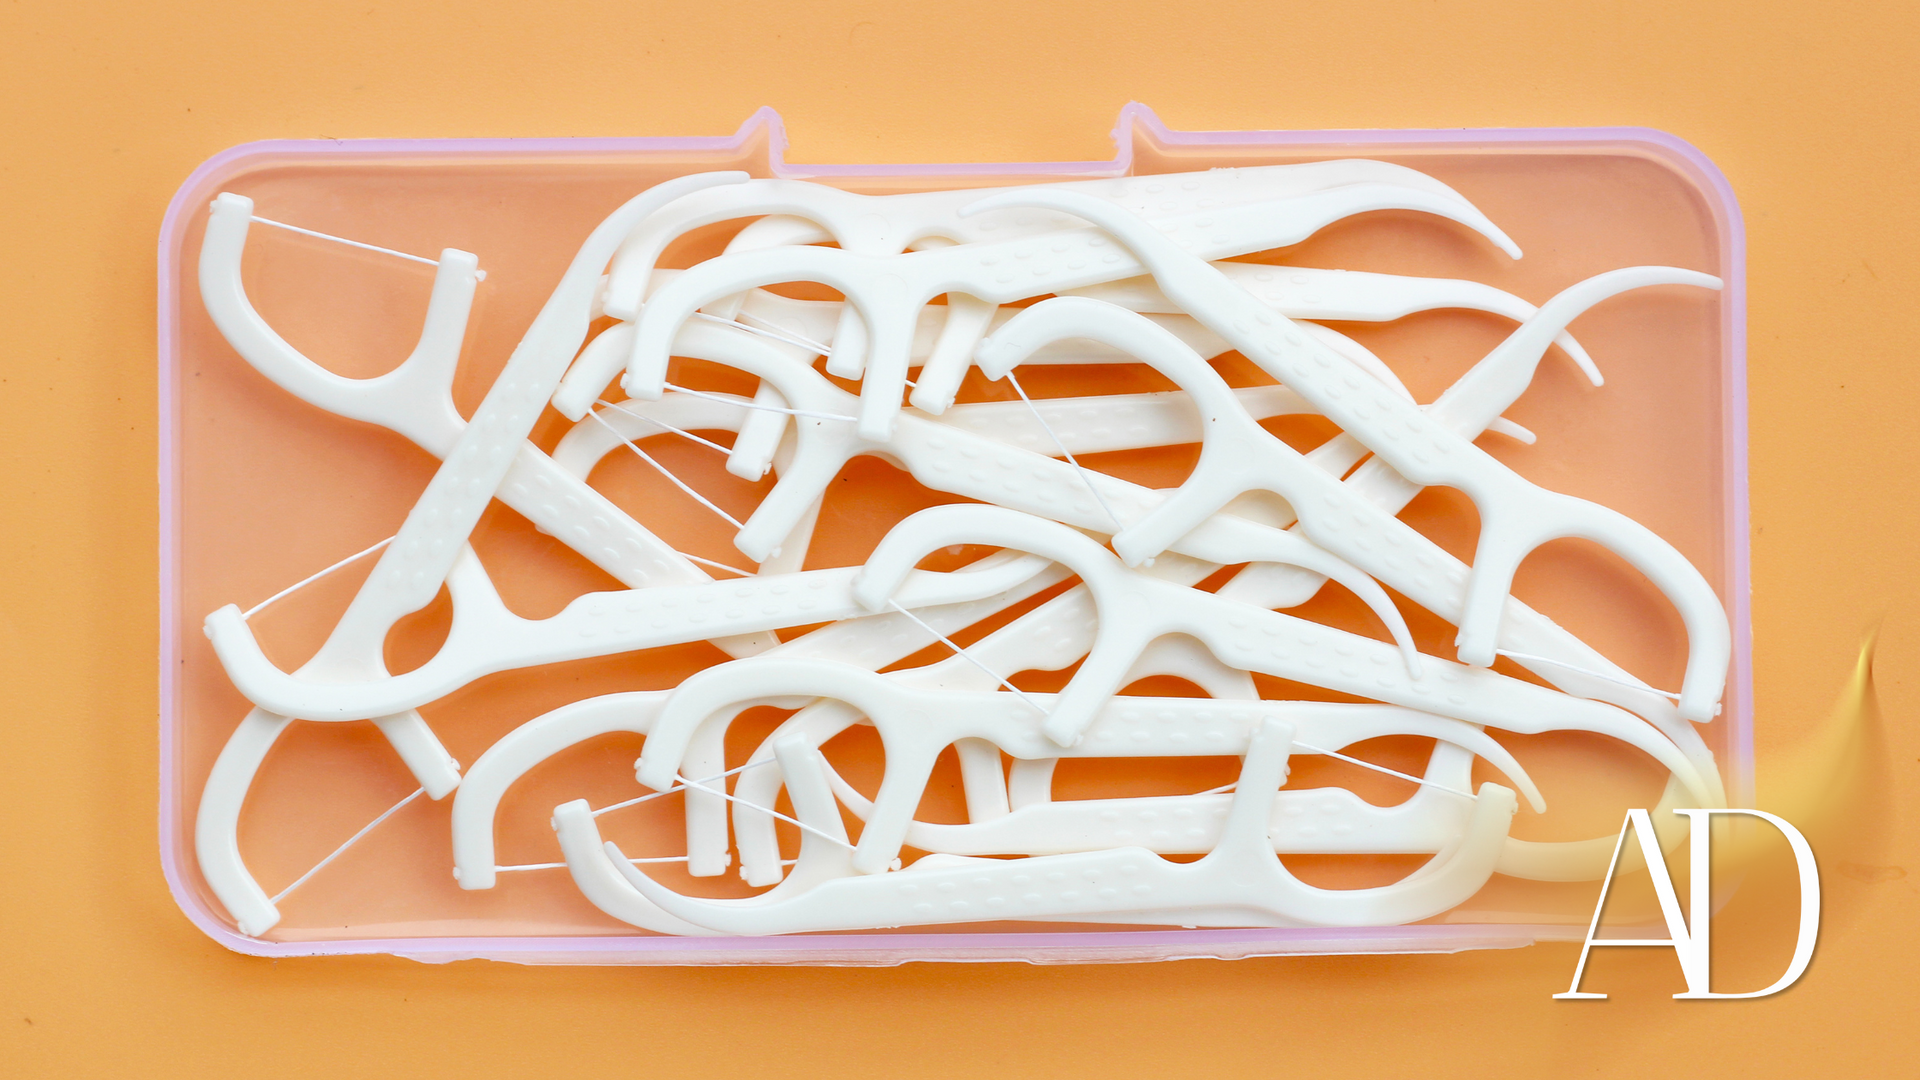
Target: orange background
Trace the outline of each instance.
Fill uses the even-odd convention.
[[[12,3],[0,9],[0,210],[9,257],[0,267],[0,424],[8,569],[0,583],[6,782],[0,796],[0,1072],[9,1075],[714,1075],[737,1070],[868,1075],[1270,1075],[1286,1070],[1425,1075],[1910,1075],[1918,878],[1910,877],[1920,738],[1905,730],[1920,664],[1911,486],[1914,298],[1920,255],[1913,205],[1920,14],[1898,5],[1691,4],[1281,4],[884,5],[818,2],[750,11],[691,4],[581,3],[540,7]],[[1326,958],[1079,968],[915,965],[893,970],[534,969],[478,962],[431,968],[387,957],[265,961],[224,952],[189,925],[168,896],[156,858],[154,242],[164,205],[193,166],[227,145],[267,137],[728,134],[760,104],[781,108],[797,162],[1102,159],[1118,105],[1142,99],[1176,129],[1648,125],[1688,138],[1727,172],[1747,214],[1757,726],[1761,758],[1797,744],[1826,714],[1865,631],[1884,618],[1879,667],[1894,818],[1875,860],[1827,867],[1829,916],[1817,959],[1798,987],[1763,1002],[1680,1003],[1678,970],[1665,950],[1599,953],[1586,988],[1612,993],[1609,1003],[1559,1003],[1576,951],[1564,945],[1446,957]],[[1772,956],[1750,961],[1724,941],[1719,976],[1736,987],[1771,979]]]

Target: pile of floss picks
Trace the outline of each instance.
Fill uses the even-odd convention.
[[[1353,216],[1387,209],[1439,217],[1467,241],[1520,257],[1515,243],[1455,190],[1405,166],[1347,160],[992,189],[875,196],[725,171],[680,177],[640,193],[591,232],[472,415],[455,409],[453,383],[482,270],[472,253],[442,252],[416,348],[387,375],[350,379],[299,353],[254,310],[240,268],[256,207],[234,193],[214,200],[199,258],[199,289],[218,331],[257,372],[312,407],[395,431],[441,462],[394,537],[359,556],[378,560],[318,652],[292,672],[270,661],[238,605],[207,614],[204,629],[231,683],[253,705],[220,752],[200,798],[194,840],[203,877],[245,935],[263,936],[281,920],[277,901],[252,876],[238,839],[242,807],[265,756],[292,723],[373,722],[429,799],[452,799],[447,865],[463,890],[511,889],[505,870],[565,871],[592,905],[631,926],[673,935],[764,935],[994,922],[1205,927],[1366,927],[1419,922],[1456,908],[1498,875],[1540,881],[1589,881],[1605,873],[1614,837],[1545,843],[1512,836],[1515,815],[1545,813],[1548,796],[1493,733],[1583,732],[1648,758],[1668,777],[1661,808],[1724,806],[1721,773],[1694,725],[1715,719],[1732,657],[1728,618],[1707,579],[1665,539],[1611,508],[1536,486],[1479,445],[1536,435],[1503,418],[1554,345],[1598,386],[1599,368],[1566,327],[1593,306],[1653,285],[1719,289],[1716,277],[1661,265],[1614,269],[1535,304],[1477,282],[1246,262]],[[1571,536],[1613,552],[1667,598],[1684,626],[1685,679],[1672,694],[1650,686],[1511,594],[1516,567],[1542,543]],[[586,697],[527,721],[462,770],[419,710],[493,673],[702,642],[716,661],[671,689]],[[500,866],[495,821],[515,782],[570,748],[615,732],[645,736],[630,800],[555,805],[553,862]],[[469,539],[495,499],[626,587],[582,595],[549,618],[511,613]],[[1441,308],[1490,312],[1514,328],[1436,400],[1417,401],[1385,361],[1326,322],[1385,322]],[[807,570],[824,499],[853,458],[878,456],[934,495],[855,565]],[[630,453],[658,469],[729,534],[739,560],[689,557],[659,537],[661,507],[622,506],[587,480],[604,458]],[[1234,781],[1209,791],[1054,800],[1061,761],[1147,762],[1190,757],[1238,758]],[[744,521],[668,470],[641,443],[686,438],[770,490]],[[667,798],[683,800],[685,853],[633,858],[601,834],[601,817]],[[1030,397],[1023,370],[1145,364],[1177,390]],[[1332,889],[1306,883],[1281,861],[1288,855],[1418,855],[1417,869],[1383,885]],[[1480,521],[1469,564],[1399,516],[1424,488],[1464,492]],[[1320,755],[1404,778],[1412,795],[1382,806],[1343,786],[1290,786],[1290,764]],[[390,629],[447,591],[452,629],[430,660],[396,675],[382,653]],[[1156,490],[1088,466],[1090,455],[1198,445],[1197,463],[1179,486]],[[865,724],[885,750],[878,786],[855,784],[833,760],[835,738]],[[1371,633],[1290,614],[1332,583],[1371,610]],[[921,806],[941,758],[957,756],[965,820],[922,821]],[[1425,769],[1402,773],[1346,751],[1392,735],[1431,741]],[[723,222],[739,228],[721,254],[679,270],[659,266],[676,241]],[[655,862],[697,878],[737,873],[753,895],[706,897],[664,884]],[[772,707],[785,717],[729,768],[728,732],[747,711]],[[1458,628],[1446,656],[1417,650],[1402,602]],[[1337,433],[1303,452],[1264,421],[1321,416]],[[1128,689],[1156,675],[1182,678],[1205,696],[1143,696]],[[1335,701],[1264,698],[1255,677],[1330,692]],[[548,452],[529,439],[548,408],[574,425]],[[1020,688],[1015,675],[1072,668],[1057,693]],[[716,367],[758,382],[750,397],[710,385]],[[931,554],[986,552],[949,571],[920,568]],[[795,282],[841,298],[796,299]],[[931,647],[945,659],[901,667]],[[1502,657],[1534,678],[1496,673]]]

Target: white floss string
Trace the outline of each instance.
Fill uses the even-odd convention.
[[[755,576],[755,572],[747,570],[675,549],[675,553],[693,562],[713,568],[728,571],[743,577],[750,576]]]
[[[683,787],[677,790],[698,786],[698,790],[721,797],[726,800],[766,814],[778,820],[784,821],[819,837],[849,850],[857,850],[854,844],[833,836],[804,822],[766,807],[751,803],[723,790],[709,788],[692,784],[682,778]]]
[[[1506,650],[1496,650],[1496,654],[1510,658],[1520,662],[1531,661],[1548,664],[1559,668],[1639,691],[1650,692],[1677,702],[1681,698],[1679,694],[1662,690],[1631,682],[1573,665],[1548,657]]]
[[[744,524],[684,482],[649,455],[630,439],[625,437],[596,411],[589,411],[587,415],[611,432],[634,453],[682,491],[711,511],[738,529],[745,529]]]
[[[813,412],[770,405],[683,387],[669,382],[662,385],[666,390],[749,409],[779,413],[787,415],[850,423],[858,423],[858,417]]]
[[[694,317],[739,329],[811,351],[818,355],[824,355],[830,351],[828,346],[790,333],[763,320],[755,319],[763,325],[758,327],[747,324],[741,321],[722,318],[705,312],[695,311]],[[742,317],[752,317],[743,312]]]
[[[531,871],[567,868],[569,864],[562,862],[526,864],[495,866],[495,872]],[[671,857],[629,858],[626,860],[632,864],[684,863],[688,861],[688,856],[669,856]],[[798,860],[780,860],[780,864],[784,866],[795,865]]]
[[[651,417],[636,413],[615,403],[600,399],[597,404],[626,416],[651,424],[698,444],[723,453],[731,453],[730,449],[691,432]],[[696,563],[742,576],[753,576],[755,572],[681,551],[675,553]]]
[[[1294,744],[1304,750],[1333,758],[1368,769],[1415,783],[1420,785],[1433,787],[1471,800],[1478,798],[1471,793],[1450,786],[1402,772],[1333,751],[1323,749],[1295,740]]]
[[[437,267],[437,260],[317,231],[250,214],[251,221],[304,235],[361,249],[393,256]],[[476,280],[486,280],[486,270],[476,270]]]
[[[718,796],[730,802],[734,802],[786,822],[829,841],[854,851],[854,845],[824,832],[810,825],[766,807],[745,801],[722,789],[709,788],[704,785],[749,769],[773,763],[774,759],[769,758],[746,764],[699,781],[692,781],[676,774],[677,784],[666,789],[592,811],[592,816],[596,818],[612,811],[691,789]]]
[[[390,543],[395,537],[390,536],[361,551],[346,558],[284,589],[242,613],[242,620],[248,619],[261,610],[306,586],[368,555],[380,550]]]
[[[590,815],[596,818],[610,812],[646,802],[685,790],[685,786],[678,785],[592,811]],[[774,763],[774,758],[758,760],[697,781],[701,785],[726,778],[750,769]],[[708,790],[703,786],[700,790]]]
[[[1050,716],[1049,712],[1003,677],[986,666],[961,647],[896,602],[890,600],[889,604],[896,611],[902,614],[932,635],[955,654],[971,664],[1017,696],[1043,717]]]
[[[1469,799],[1477,798],[1471,794],[1449,786],[1404,773],[1335,752],[1325,750],[1296,740],[1293,744],[1304,750],[1330,757],[1418,784],[1433,787]],[[1236,789],[1237,781],[1196,793],[1194,797],[1228,793]]]
[[[596,403],[606,408],[620,413],[631,418],[651,424],[703,446],[710,448],[725,454],[731,454],[731,449],[688,431],[652,417],[636,413],[618,404],[599,398]]]
[[[277,894],[270,898],[270,902],[276,905],[284,898],[335,860],[393,815],[425,793],[425,787],[417,789],[374,819],[331,853]]]
[[[496,872],[511,872],[545,870],[565,868],[569,865],[564,862],[503,865],[494,867]],[[629,858],[628,863],[637,864],[682,863],[689,861],[687,856],[668,856],[664,857]]]
[[[737,317],[744,324],[745,320],[751,320],[768,333],[784,335],[790,342],[813,350],[822,356],[831,351],[829,346],[805,337],[794,331],[771,322],[742,308]]]
[[[1005,377],[1063,456],[1078,472],[1087,488],[1118,530],[1123,529],[1123,525],[1101,495],[1084,468],[1067,448],[1024,389],[1013,372],[1009,371]]]

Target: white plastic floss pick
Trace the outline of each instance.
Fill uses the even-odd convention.
[[[494,744],[471,768],[455,800],[453,815],[453,847],[463,889],[491,888],[493,872],[492,831],[497,802],[511,784],[553,754],[611,730],[647,734],[665,698],[664,692],[588,699],[531,721]],[[889,665],[932,643],[933,637],[912,620],[917,617],[938,631],[960,630],[1064,579],[1066,571],[1050,569],[1032,576],[1005,591],[979,600],[930,606],[909,617],[896,612],[838,621],[776,647],[768,657],[829,658],[873,668]]]
[[[675,894],[625,866],[614,844],[605,848],[622,875],[649,899],[678,918],[726,932],[760,934],[993,919],[1167,923],[1191,925],[1375,925],[1410,921],[1449,909],[1477,889],[1490,872],[1515,805],[1511,791],[1483,784],[1473,816],[1455,846],[1397,884],[1366,890],[1319,890],[1302,884],[1279,863],[1267,834],[1274,792],[1284,780],[1292,733],[1284,723],[1269,719],[1253,737],[1220,842],[1197,863],[1171,863],[1141,847],[1003,861],[932,855],[899,873],[855,876],[836,872],[858,860],[808,834],[802,840],[802,865],[816,852],[818,883],[784,896],[785,883],[762,897],[741,901],[702,901]],[[797,811],[829,828],[839,823],[819,757],[803,760],[803,748],[790,741],[779,746]]]
[[[746,179],[740,174],[714,173],[685,177],[656,186],[623,206],[590,237],[475,413],[444,453],[442,465],[321,650],[302,669],[338,679],[385,676],[381,645],[394,621],[430,602],[465,546],[462,542],[512,466],[539,410],[586,334],[591,292],[597,285],[599,269],[630,225],[689,191]],[[239,810],[260,762],[296,711],[255,708],[223,750],[208,781],[196,823],[196,851],[209,883],[247,933],[258,934],[278,921],[278,911],[248,873],[238,852],[236,833]],[[252,208],[248,201],[233,196],[210,226],[203,248],[204,271],[208,244],[214,244],[214,267],[232,271],[202,283],[216,321],[224,313],[243,341],[251,335],[257,348],[235,347],[262,357],[292,353],[253,312],[239,287],[238,262]],[[436,277],[436,296],[446,317],[429,321],[415,360],[426,382],[450,366],[446,352],[456,355],[471,298],[476,261],[449,253]],[[371,714],[431,797],[442,798],[458,784],[458,768],[417,713],[405,708]],[[445,434],[447,413],[438,409],[442,389],[436,385],[426,397]]]
[[[958,291],[993,304],[1140,275],[1146,268],[1100,230],[1080,228],[1013,240],[986,241],[889,256],[871,256],[841,249],[794,247],[724,255],[685,271],[652,297],[639,319],[625,388],[637,397],[655,397],[661,392],[669,346],[681,324],[707,303],[756,287],[787,281],[817,281],[842,291],[865,325],[868,346],[859,413],[861,435],[878,441],[889,438],[905,387],[907,350],[920,307],[937,296]],[[1203,212],[1213,242],[1204,249],[1208,258],[1225,258],[1298,242],[1333,220],[1376,209],[1414,209],[1469,222],[1479,216],[1457,200],[1394,185],[1361,183],[1295,197]],[[1195,217],[1179,214],[1156,224],[1172,226]]]
[[[1473,282],[1291,268],[1251,267],[1222,262],[1218,266],[1291,318],[1387,321],[1416,312],[1450,307],[1494,312],[1520,321],[1532,317],[1534,307],[1517,297]],[[938,414],[948,409],[979,339],[1014,314],[963,294],[950,294],[948,305],[923,307],[916,322],[910,365],[922,367],[910,399],[915,406]],[[729,306],[738,325],[777,342],[798,346],[805,359],[830,352],[845,309],[840,303],[796,300],[757,289],[734,298]],[[632,339],[611,333],[599,336],[570,369],[555,397],[555,407],[570,416],[582,417],[594,396],[626,361]],[[1163,315],[1155,320],[1210,357],[1226,351],[1229,345],[1185,315],[1165,312],[1169,305],[1150,284],[1137,279],[1074,292],[1094,294],[1131,309]],[[753,480],[763,474],[786,421],[778,393],[764,383],[755,402],[773,407],[750,412],[729,464],[730,471]],[[1309,324],[1304,327],[1393,385],[1391,370],[1355,344],[1325,327]],[[1100,350],[1041,350],[1028,363],[1095,362]],[[1585,351],[1564,331],[1555,338],[1598,386],[1601,378]],[[679,271],[654,271],[652,288],[671,280]]]
[[[1150,494],[1097,475],[1090,479],[1104,493],[1099,503],[1084,497],[1089,479],[1066,465],[984,441],[976,443],[943,432],[921,439],[921,421],[907,415],[886,451],[928,486],[1037,512],[1071,510],[1073,524],[1092,528],[1113,527],[1104,515],[1115,510],[1128,520]],[[779,383],[789,397],[804,402],[814,415],[802,418],[800,435],[803,452],[837,428],[839,449],[820,456],[796,475],[785,477],[748,523],[750,531],[777,507],[799,508],[810,504],[847,457],[868,449],[847,420],[826,419],[851,406],[851,396],[747,337],[726,334],[732,349],[693,353],[740,364]],[[1231,519],[1216,517],[1212,546],[1199,549],[1216,555],[1215,562],[1241,562],[1259,545],[1288,535],[1260,529],[1263,541],[1245,533],[1245,521],[1228,537],[1219,535]],[[1453,560],[1424,538],[1386,515],[1376,515],[1384,522],[1390,539],[1404,538],[1418,564],[1444,573]],[[1384,578],[1397,589],[1420,599],[1453,591],[1444,577],[1424,572],[1411,578],[1401,574]],[[760,527],[755,547],[742,547],[752,556],[788,528],[785,516]],[[1555,646],[1535,642],[1536,652],[1553,653]],[[793,482],[810,485],[797,492],[783,490]],[[1449,604],[1429,604],[1437,612],[1448,614]],[[970,456],[980,467],[960,469]],[[1490,363],[1514,352],[1496,352]],[[1559,631],[1547,623],[1542,636]],[[1355,513],[1372,509],[1355,502]],[[716,342],[722,340],[720,328],[714,328]]]
[[[1731,633],[1718,600],[1698,570],[1645,527],[1601,506],[1533,486],[1447,427],[1432,422],[1352,368],[1351,364],[1290,327],[1291,323],[1225,279],[1204,261],[1212,236],[1197,222],[1175,222],[1163,232],[1111,211],[1104,203],[1063,192],[1035,192],[988,198],[968,209],[980,211],[1011,205],[1040,205],[1075,213],[1101,225],[1148,266],[1162,290],[1262,368],[1320,406],[1323,413],[1407,479],[1426,485],[1444,484],[1464,490],[1480,509],[1482,529],[1458,640],[1463,659],[1481,667],[1494,661],[1501,603],[1520,560],[1541,542],[1574,535],[1607,546],[1652,580],[1675,605],[1687,627],[1690,647],[1679,712],[1688,720],[1703,722],[1713,717],[1731,656]],[[1719,279],[1693,273],[1692,284],[1718,289]]]
[[[666,245],[689,229],[754,214],[768,215],[743,230],[726,248],[731,253],[831,241],[845,250],[881,256],[929,246],[1038,234],[1073,224],[1043,211],[1019,211],[973,219],[961,218],[955,211],[992,190],[954,191],[871,197],[797,181],[761,180],[680,203],[632,236],[616,258],[607,283],[604,313],[626,320],[637,318],[649,272]],[[1312,194],[1355,184],[1398,185],[1445,201],[1465,220],[1517,258],[1519,249],[1453,190],[1414,170],[1364,159],[1191,173],[1172,183],[1157,180],[1068,182],[1069,187],[1105,198],[1153,218],[1258,200]],[[971,349],[994,307],[964,293],[949,296],[950,321],[934,349],[914,395],[914,406],[938,412],[948,404]],[[857,312],[849,306],[834,325],[859,334],[859,341],[835,341],[829,370],[857,378],[864,368],[864,331]],[[575,419],[612,372],[594,367],[563,387],[555,406]],[[720,315],[735,317],[742,294],[706,305]]]
[[[201,799],[195,842],[205,880],[246,935],[267,934],[281,914],[240,858],[237,821],[256,771],[291,719],[376,722],[433,799],[452,793],[451,870],[463,890],[500,889],[503,871],[565,868],[585,899],[610,917],[660,934],[761,935],[995,921],[1270,927],[1394,925],[1446,913],[1498,875],[1576,881],[1603,873],[1610,838],[1545,844],[1509,835],[1521,798],[1542,814],[1550,796],[1492,733],[1588,732],[1648,757],[1669,775],[1662,808],[1723,803],[1714,757],[1692,725],[1714,716],[1732,647],[1725,614],[1704,578],[1661,538],[1613,510],[1537,487],[1473,444],[1484,433],[1536,438],[1501,415],[1527,390],[1548,347],[1558,344],[1598,388],[1601,372],[1567,325],[1597,303],[1651,285],[1719,286],[1711,276],[1662,266],[1613,270],[1538,305],[1474,281],[1237,262],[1373,209],[1413,210],[1457,222],[1516,259],[1520,248],[1455,190],[1404,166],[1352,160],[978,190],[867,197],[804,181],[698,173],[644,191],[593,230],[470,420],[454,410],[451,389],[480,272],[473,254],[442,252],[418,345],[400,366],[371,380],[338,377],[288,345],[253,309],[239,277],[253,202],[225,193],[212,206],[198,269],[208,314],[239,355],[279,387],[321,410],[394,430],[442,463],[317,655],[292,673],[269,661],[238,605],[207,615],[206,634],[231,681],[253,706],[216,761]],[[1514,567],[1535,545],[1563,535],[1596,540],[1643,572],[1679,610],[1688,638],[1686,675],[1676,702],[1508,594]],[[498,672],[707,640],[731,656],[667,689],[582,697],[495,740],[463,778],[417,710]],[[557,861],[501,867],[494,838],[503,798],[518,780],[567,749],[616,732],[644,736],[635,797],[597,809],[576,799],[553,810]],[[625,589],[589,592],[542,620],[514,615],[467,541],[495,498],[612,575]],[[1385,322],[1443,307],[1482,311],[1520,325],[1431,404],[1416,401],[1384,358],[1315,320]],[[849,460],[877,456],[948,500],[895,521],[861,566],[813,568],[822,512]],[[1239,757],[1232,790],[1054,801],[1052,779],[1061,759],[1131,760]],[[647,453],[651,438],[693,439],[745,479],[774,478],[758,507],[738,521]],[[1134,363],[1157,369],[1178,391],[1032,398],[1017,380],[1019,367]],[[1385,887],[1322,890],[1295,879],[1278,855],[1427,854],[1426,865]],[[1395,516],[1425,486],[1464,490],[1483,521],[1470,567]],[[686,854],[632,861],[602,835],[599,816],[684,799]],[[1410,794],[1382,807],[1343,787],[1288,787],[1291,755],[1328,755],[1401,778]],[[623,508],[588,479],[606,455],[631,451],[667,475],[685,506]],[[453,624],[432,658],[396,676],[382,659],[387,630],[447,587]],[[1199,462],[1177,487],[1154,491],[1079,458],[1198,443]],[[648,520],[691,512],[726,530],[743,558],[717,562],[674,551]],[[1387,641],[1287,614],[1331,579],[1362,601]],[[886,767],[871,798],[835,769],[833,739],[858,723],[877,729]],[[697,877],[723,873],[735,860],[756,897],[701,900],[664,887],[645,866],[665,858]],[[936,760],[951,748],[959,757],[966,820],[917,820]],[[723,254],[681,271],[657,268],[663,251],[693,229],[746,220]],[[1458,627],[1458,662],[1420,653],[1391,591]],[[669,356],[708,362],[760,380],[751,397],[674,384]],[[1389,735],[1433,741],[1425,768],[1404,774],[1346,751]],[[739,715],[760,704],[793,711],[731,768],[726,737]],[[1283,415],[1324,416],[1340,433],[1303,454],[1259,424]],[[1262,699],[1255,675],[1337,692],[1356,703]],[[1209,363],[1236,351],[1279,382],[1234,388]],[[1001,550],[956,571],[918,569],[927,556],[969,544]],[[547,405],[577,423],[548,453],[529,439]],[[1167,697],[1123,692],[1159,674],[1185,678],[1207,696]],[[955,400],[974,365],[1019,400]],[[765,288],[795,281],[830,285],[845,301],[796,301]],[[1059,693],[1022,689],[1016,675],[1078,666]],[[1505,654],[1549,686],[1490,671]],[[798,830],[798,859],[783,858],[779,822]],[[1243,567],[1221,585],[1195,587],[1226,566]],[[1476,760],[1505,779],[1474,786]],[[629,400],[605,400],[622,369]],[[930,646],[945,658],[896,668]],[[588,341],[590,319],[619,320]]]

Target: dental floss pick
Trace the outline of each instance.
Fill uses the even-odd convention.
[[[1526,388],[1547,345],[1559,344],[1598,387],[1599,370],[1564,325],[1599,299],[1651,283],[1718,284],[1691,272],[1635,267],[1583,282],[1540,307],[1473,282],[1216,261],[1294,242],[1327,223],[1368,209],[1409,208],[1460,221],[1517,257],[1518,248],[1453,190],[1403,167],[1355,161],[918,195],[858,196],[803,182],[706,173],[655,187],[596,229],[471,422],[453,412],[449,389],[479,268],[452,248],[437,261],[337,238],[437,266],[421,342],[400,368],[371,380],[337,377],[294,351],[257,316],[238,281],[241,246],[253,206],[236,195],[217,199],[200,270],[214,322],[254,368],[318,408],[392,428],[444,462],[316,661],[289,675],[266,661],[249,627],[237,606],[210,614],[206,629],[229,676],[256,707],[214,764],[195,833],[204,875],[247,935],[272,928],[279,901],[413,798],[453,791],[454,872],[464,889],[492,888],[500,871],[566,866],[585,897],[612,917],[665,934],[780,933],[1005,919],[1218,926],[1380,925],[1417,920],[1456,906],[1496,872],[1553,881],[1591,877],[1595,841],[1532,844],[1507,835],[1516,795],[1496,783],[1468,792],[1467,769],[1482,757],[1545,809],[1521,763],[1479,729],[1597,731],[1655,757],[1671,774],[1661,806],[1723,799],[1711,756],[1690,724],[1711,717],[1717,603],[1693,569],[1627,518],[1538,489],[1467,452],[1483,431],[1534,438],[1499,414]],[[268,899],[240,861],[234,826],[254,770],[291,717],[377,721],[424,786]],[[1500,590],[1524,547],[1564,528],[1621,549],[1681,606],[1693,648],[1677,705]],[[484,753],[464,779],[413,709],[493,671],[707,639],[738,657],[667,690],[585,699],[529,722]],[[727,453],[730,473],[779,478],[734,539],[759,572],[715,582],[681,554],[584,483],[595,462],[625,446],[723,518],[726,514],[637,445],[663,432]],[[562,862],[496,866],[491,835],[502,795],[522,775],[560,750],[615,731],[647,737],[635,776],[656,792],[596,811],[581,801],[554,810]],[[463,534],[496,496],[630,586],[587,595],[544,621],[508,613]],[[1425,407],[1369,349],[1308,319],[1384,321],[1443,306],[1487,311],[1522,323],[1500,348]],[[858,454],[880,454],[935,489],[990,505],[935,507],[899,522],[861,568],[803,571],[827,482]],[[1197,752],[1244,756],[1233,792],[1055,803],[1048,792],[1060,758],[1175,757]],[[1438,739],[1425,774],[1404,803],[1379,808],[1340,788],[1281,791],[1289,754],[1338,752],[1387,733]],[[1182,387],[1174,393],[1042,399],[954,405],[959,379],[976,359],[988,377],[1014,379],[1014,365],[1149,362]],[[1489,518],[1471,571],[1392,517],[1425,484],[1462,486]],[[669,794],[686,798],[688,855],[630,861],[598,833],[597,814]],[[1314,890],[1286,873],[1275,852],[1430,853],[1433,860],[1397,884],[1372,889]],[[453,630],[428,663],[396,677],[364,645],[443,580],[454,598]],[[1486,642],[1573,695],[1418,655],[1382,583],[1460,625],[1461,659],[1490,663]],[[1201,466],[1173,493],[1154,492],[1083,467],[1075,455],[1201,442]],[[1264,609],[1309,596],[1331,577],[1361,596],[1399,642],[1396,648]],[[634,864],[682,860],[697,877],[729,866],[729,816],[743,879],[773,890],[745,901],[702,901],[665,890]],[[817,747],[858,721],[878,727],[889,763],[872,802],[839,777]],[[718,257],[684,272],[653,269],[667,242],[701,224],[759,215]],[[958,749],[969,820],[937,826],[912,817],[936,756]],[[666,384],[667,353],[718,362],[761,379],[751,399]],[[725,768],[726,724],[753,703],[797,709],[740,767]],[[1250,671],[1389,702],[1365,706],[1259,700]],[[1304,456],[1257,428],[1259,418],[1324,414],[1342,433]],[[963,648],[949,636],[1072,575],[1082,583]],[[1235,347],[1285,384],[1231,390],[1204,361]],[[972,541],[1006,550],[959,573],[913,570],[924,553]],[[579,423],[548,456],[524,440],[546,399]],[[1122,685],[1159,673],[1191,679],[1209,698],[1115,697]],[[1081,663],[1061,694],[1020,691],[1009,674]],[[833,284],[846,303],[794,301],[759,287],[793,279]],[[1303,520],[1247,509],[1235,496],[1256,488],[1281,493]],[[930,666],[880,675],[875,670],[938,641],[953,655]],[[1190,588],[1222,564],[1251,564],[1215,595]],[[774,821],[800,827],[800,859],[781,859]],[[1513,524],[1517,504],[1551,508],[1556,525]],[[582,349],[585,314],[623,319]],[[815,358],[862,388],[849,395],[808,368]],[[600,398],[622,364],[632,400]],[[847,839],[840,804],[866,824],[857,844]],[[830,624],[780,645],[773,630]],[[1002,306],[1048,291],[1062,296],[1022,310]],[[901,845],[932,852],[902,870]],[[1087,534],[1109,535],[1131,570]],[[797,817],[771,810],[783,786]],[[731,448],[696,433],[735,431]]]

